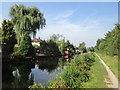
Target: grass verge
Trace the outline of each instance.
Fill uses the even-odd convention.
[[[100,57],[108,66],[115,75],[118,79],[118,57],[116,56],[109,56],[99,53],[97,53]]]
[[[90,75],[90,80],[89,81],[84,83],[83,86],[85,88],[107,88],[106,83],[104,82],[107,75],[107,71],[106,70],[96,55],[95,57],[95,61],[92,66],[90,72],[89,72],[91,76]]]

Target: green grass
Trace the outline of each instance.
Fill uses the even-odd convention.
[[[115,75],[118,79],[118,57],[116,56],[109,56],[99,53],[97,53],[100,57],[103,61],[104,59],[104,61]]]
[[[89,81],[84,83],[83,86],[85,88],[107,88],[106,83],[104,82],[107,75],[107,72],[103,65],[101,63],[99,59],[97,58],[99,57],[95,57],[95,61],[92,66],[90,72],[89,72],[91,76],[90,75],[90,80]]]

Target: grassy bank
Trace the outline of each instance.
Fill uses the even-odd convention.
[[[102,58],[107,65],[108,65],[111,70],[115,75],[118,79],[118,57],[116,56],[108,56],[104,54],[98,53],[97,53],[101,58],[101,60]]]
[[[107,77],[107,72],[104,67],[101,63],[97,56],[93,53],[88,53],[90,54],[86,54],[81,56],[76,56],[72,62],[71,62],[70,66],[67,66],[69,67],[65,69],[67,70],[64,70],[63,74],[59,75],[59,77],[55,78],[57,79],[53,81],[51,85],[51,87],[56,88],[61,87],[59,86],[64,86],[64,88],[107,88],[105,81],[106,75]]]
[[[106,86],[105,82],[104,82],[107,75],[107,72],[104,67],[101,63],[99,59],[97,59],[99,58],[95,56],[95,61],[92,66],[90,72],[89,72],[91,76],[90,75],[90,80],[82,85],[84,86],[82,87],[87,88],[106,88]]]
[[[60,88],[58,87],[63,88],[81,88],[83,87],[83,83],[86,82],[88,82],[90,77],[89,70],[90,72],[90,67],[91,67],[94,61],[94,54],[90,53],[90,54],[79,55],[78,57],[77,54],[74,58],[71,62],[72,63],[69,63],[67,67],[63,72],[63,73],[59,75],[56,79],[51,82],[50,87],[53,88]]]

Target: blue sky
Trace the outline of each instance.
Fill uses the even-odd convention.
[[[53,34],[61,34],[72,43],[77,46],[80,43],[84,41],[86,44],[86,46],[95,46],[96,42],[97,39],[100,38],[104,37],[105,33],[109,31],[114,28],[114,24],[118,22],[118,3],[116,2],[30,2],[32,3],[28,2],[3,2],[2,5],[2,15],[0,12],[0,16],[2,16],[0,19],[0,21],[3,19],[10,19],[9,14],[9,9],[12,5],[17,4],[23,4],[26,6],[34,6],[38,7],[40,11],[44,13],[44,17],[46,18],[46,27],[39,31],[36,36],[46,40]]]

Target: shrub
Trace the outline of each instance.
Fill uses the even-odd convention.
[[[28,87],[29,88],[31,89],[29,90],[33,90],[33,88],[43,88],[45,87],[41,84],[38,84],[34,83],[34,84]]]
[[[85,82],[87,82],[89,79],[89,71],[91,66],[94,61],[94,56],[91,52],[91,54],[86,54],[79,57],[75,56],[74,60],[69,64],[68,63],[68,67],[64,70],[62,74],[60,75],[63,80],[66,84],[67,87],[74,88],[81,88],[82,87],[82,83]],[[59,87],[59,84],[58,85]]]
[[[61,77],[58,77],[54,80],[50,81],[50,86],[47,87],[49,88],[68,88],[67,84],[66,83]]]
[[[14,52],[19,51],[19,47],[15,46],[14,48]]]
[[[56,56],[60,56],[61,54],[59,50],[58,46],[55,42],[51,41],[47,41],[46,43],[46,41],[42,41],[40,44],[40,46],[41,52],[47,55]]]
[[[36,47],[40,47],[41,46],[35,45],[32,46]]]
[[[33,51],[34,53],[34,48],[31,43],[31,39],[28,33],[26,33],[23,38],[21,42],[20,43],[19,50],[21,54],[21,55],[26,56],[30,56],[34,55]]]

